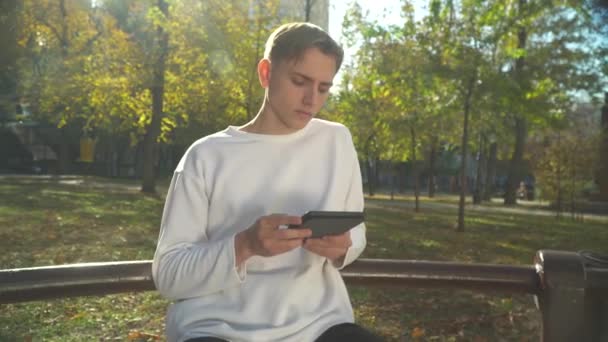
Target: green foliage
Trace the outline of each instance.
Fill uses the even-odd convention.
[[[428,144],[437,140],[446,145],[460,146],[465,99],[470,90],[471,136],[490,137],[504,147],[499,149],[501,158],[507,158],[515,143],[515,119],[523,118],[527,124],[527,134],[533,135],[546,131],[576,101],[581,90],[596,95],[607,82],[602,73],[608,62],[606,41],[598,38],[588,17],[589,10],[582,4],[570,1],[553,1],[528,4],[520,10],[520,1],[437,1],[431,1],[429,14],[418,21],[413,20],[413,7],[407,1],[403,1],[401,27],[385,27],[367,19],[359,6],[354,4],[348,11],[342,28],[348,45],[360,46],[354,62],[345,72],[342,86],[336,100],[334,117],[344,121],[360,136],[355,142],[364,159],[376,156],[397,161],[411,159],[411,135],[416,134],[415,148],[417,152],[429,151]],[[479,138],[466,144],[477,150]],[[520,45],[520,36],[524,32],[528,44]],[[516,63],[521,63],[523,69],[517,70]]]
[[[470,112],[471,136],[493,136],[499,144],[502,158],[507,156],[515,142],[515,118],[525,118],[531,136],[546,128],[573,103],[580,91],[595,95],[606,85],[605,72],[608,64],[606,39],[599,38],[587,8],[573,1],[557,0],[529,3],[520,13],[518,1],[432,0],[426,17],[415,20],[413,3],[402,1],[401,25],[389,27],[368,19],[356,2],[348,9],[343,28],[345,45],[359,47],[351,65],[345,65],[341,86],[322,115],[343,122],[349,126],[362,159],[385,159],[401,162],[428,153],[430,142],[453,146],[461,146],[462,118],[467,91],[471,87]],[[23,53],[18,61],[19,92],[29,102],[36,119],[98,135],[131,137],[131,144],[139,143],[148,130],[152,117],[153,68],[161,53],[156,46],[157,28],[163,28],[170,36],[164,75],[164,106],[158,140],[168,144],[187,145],[201,136],[251,119],[260,107],[263,91],[258,84],[256,66],[263,53],[265,40],[271,29],[289,18],[278,18],[279,0],[245,2],[238,0],[223,1],[171,0],[167,17],[151,0],[105,0],[90,8],[88,2],[60,0],[25,0],[20,8],[18,42]],[[527,44],[519,46],[519,36],[526,32]],[[476,150],[478,138],[467,145]],[[516,70],[517,61],[523,62],[523,70]]]
[[[594,108],[580,107],[576,110],[571,112],[562,120],[555,123],[556,132],[550,132],[537,144],[533,144],[532,153],[534,170],[537,177],[537,187],[539,187],[542,198],[549,201],[562,209],[576,210],[577,202],[581,202],[584,195],[583,191],[589,191],[594,178],[594,172],[598,163],[600,131],[595,123]]]
[[[278,0],[258,1],[251,16],[249,4],[239,1],[171,1],[168,17],[151,1],[139,0],[109,0],[97,3],[97,7],[92,8],[80,2],[58,0],[24,1],[21,17],[23,22],[19,43],[28,53],[20,62],[21,92],[29,97],[37,118],[60,126],[77,121],[83,130],[131,135],[134,144],[143,138],[151,119],[151,97],[150,88],[153,84],[153,65],[159,57],[159,52],[155,45],[156,29],[161,26],[170,36],[164,87],[164,113],[159,140],[186,145],[202,135],[251,118],[259,108],[262,92],[257,83],[256,66],[263,53],[263,44],[270,31],[281,22],[277,19]]]

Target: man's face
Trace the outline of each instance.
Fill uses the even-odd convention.
[[[267,104],[268,108],[266,115],[273,117],[273,134],[284,134],[294,132],[304,127],[318,112],[327,100],[332,82],[336,72],[336,59],[332,56],[326,55],[316,48],[310,48],[298,59],[282,61],[278,63],[271,64],[267,86],[268,92]]]

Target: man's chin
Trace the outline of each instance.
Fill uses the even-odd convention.
[[[294,130],[298,130],[302,129],[311,121],[312,117],[308,117],[310,118],[302,118],[293,122],[292,122],[291,126]]]

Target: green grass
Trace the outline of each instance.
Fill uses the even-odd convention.
[[[114,184],[102,179],[87,178],[85,182],[62,181],[57,179],[12,178],[0,180],[0,255],[0,269],[82,262],[152,259],[163,202],[162,196],[144,196],[130,183]],[[515,264],[531,264],[535,252],[540,249],[591,250],[605,253],[608,245],[608,230],[605,222],[583,222],[524,214],[518,215],[493,211],[467,213],[465,233],[453,232],[457,209],[427,209],[424,204],[433,202],[425,198],[420,214],[396,204],[407,199],[402,198],[395,202],[367,199],[368,247],[362,257],[413,259]],[[488,295],[467,291],[443,289],[410,289],[392,290],[349,286],[358,322],[395,341],[423,340],[436,341],[535,341],[539,339],[539,315],[530,295]],[[0,311],[0,341],[81,341],[85,340],[124,341],[163,340],[164,314],[167,303],[154,292],[3,305]]]

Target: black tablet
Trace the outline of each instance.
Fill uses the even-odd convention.
[[[363,222],[364,222],[364,212],[340,211],[311,211],[302,216],[302,225],[290,225],[289,228],[307,228],[312,230],[312,234],[311,238],[317,238],[329,235],[339,235],[353,228]]]

